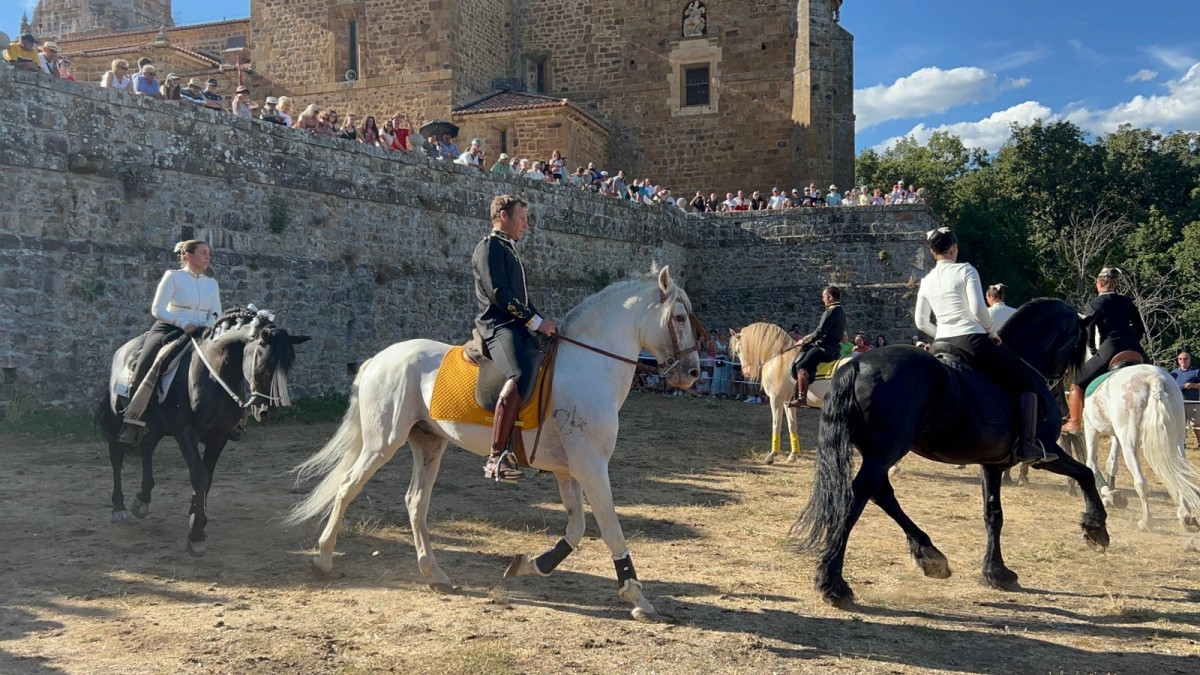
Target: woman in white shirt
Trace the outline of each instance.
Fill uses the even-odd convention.
[[[129,73],[129,67],[127,62],[122,59],[117,59],[112,61],[110,69],[102,76],[101,87],[122,90],[128,92],[132,92],[132,79]]]
[[[999,283],[988,287],[986,294],[986,299],[989,306],[988,311],[991,318],[994,330],[998,333],[1003,326],[1017,310],[1005,304],[1005,284]]]
[[[1016,459],[1023,463],[1038,464],[1056,459],[1058,455],[1045,453],[1045,446],[1055,447],[1056,439],[1049,439],[1045,442],[1038,440],[1039,411],[1038,400],[1047,398],[1046,386],[1039,375],[1006,348],[1002,347],[992,325],[978,272],[968,263],[957,263],[958,249],[956,237],[948,227],[928,232],[927,239],[936,265],[921,282],[914,316],[917,328],[934,337],[934,342],[948,343],[964,356],[974,368],[997,383],[1016,399],[1021,419]],[[930,319],[931,312],[936,320],[936,326]]]
[[[193,334],[212,325],[222,312],[218,285],[215,279],[204,275],[211,262],[211,249],[205,242],[200,240],[189,240],[178,243],[174,250],[182,263],[179,269],[167,271],[159,282],[151,308],[151,314],[156,320],[145,339],[130,384],[131,392],[148,386],[152,392],[158,378],[155,372],[152,377],[147,377],[157,355],[163,346],[187,334]],[[124,443],[136,443],[143,408],[139,410],[128,409],[125,413],[125,422],[118,440]],[[136,393],[131,398],[148,403],[149,395]]]

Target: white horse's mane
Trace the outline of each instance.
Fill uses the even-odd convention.
[[[658,289],[658,275],[659,271],[656,264],[655,269],[648,274],[635,276],[629,279],[616,282],[589,296],[568,312],[563,321],[564,327],[571,324],[614,297],[628,297],[631,293],[625,292],[635,290],[639,293],[644,291],[646,285],[652,285]],[[692,311],[690,300],[679,283],[673,281],[672,285],[673,289],[672,294],[666,299],[671,302],[678,301],[683,302],[688,312]]]

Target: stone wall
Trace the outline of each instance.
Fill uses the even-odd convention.
[[[41,39],[49,39],[54,36],[93,31],[116,31],[151,27],[156,31],[160,26],[173,26],[170,0],[40,0],[35,9],[32,22],[34,33]]]
[[[480,137],[483,141],[489,167],[503,151],[515,158],[527,158],[533,160],[548,160],[556,148],[567,159],[569,172],[592,161],[599,167],[608,167],[605,130],[577,110],[564,106],[559,107],[466,115],[457,114],[452,117],[460,128],[459,146],[465,149],[471,138]],[[506,133],[507,149],[501,149],[500,136],[502,130]]]
[[[0,189],[0,400],[20,393],[52,405],[86,406],[102,389],[113,349],[149,326],[148,307],[158,278],[173,262],[168,251],[177,239],[201,237],[214,246],[214,270],[227,308],[251,302],[277,310],[280,325],[316,338],[301,349],[294,379],[297,395],[346,389],[352,367],[392,342],[420,336],[453,341],[466,335],[474,312],[468,256],[487,228],[486,207],[493,195],[511,191],[530,201],[532,227],[520,248],[530,270],[530,291],[547,314],[558,317],[607,282],[670,263],[707,323],[717,328],[748,323],[763,311],[779,322],[816,320],[819,302],[813,290],[832,280],[851,285],[847,297],[854,327],[898,336],[909,329],[904,281],[920,274],[929,213],[918,207],[704,217],[519,180],[503,181],[470,169],[382,151],[201,109],[191,109],[0,67],[0,167],[22,179]]]

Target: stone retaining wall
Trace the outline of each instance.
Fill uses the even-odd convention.
[[[687,215],[667,206],[648,206],[516,180],[501,180],[471,170],[247,120],[22,72],[0,67],[0,163],[10,178],[0,190],[0,403],[20,394],[47,405],[82,406],[92,402],[105,384],[111,351],[149,325],[148,309],[158,277],[173,264],[170,247],[181,238],[201,237],[214,245],[214,269],[227,307],[251,303],[276,310],[280,325],[316,338],[301,348],[294,379],[296,396],[347,388],[352,367],[394,341],[417,337],[459,341],[469,330],[474,304],[468,260],[475,243],[488,231],[486,208],[494,194],[514,192],[530,202],[532,227],[520,247],[531,273],[529,290],[545,313],[558,318],[587,295],[620,278],[668,263],[688,289],[702,318],[712,327],[742,325],[765,313],[777,322],[813,324],[820,310],[813,290],[832,280],[849,285],[848,304],[853,327],[898,337],[911,332],[906,283],[926,265],[922,234],[933,218],[925,207],[790,211],[784,214]]]

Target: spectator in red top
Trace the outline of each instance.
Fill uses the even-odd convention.
[[[852,353],[862,354],[872,350],[865,333],[857,333],[854,338]]]
[[[59,61],[59,74],[61,78],[73,82],[77,82],[76,78],[71,73],[69,59],[64,58]]]
[[[391,143],[391,149],[406,152],[412,149],[409,142],[409,137],[414,131],[412,121],[408,115],[400,115],[398,114],[391,119],[394,134]]]

